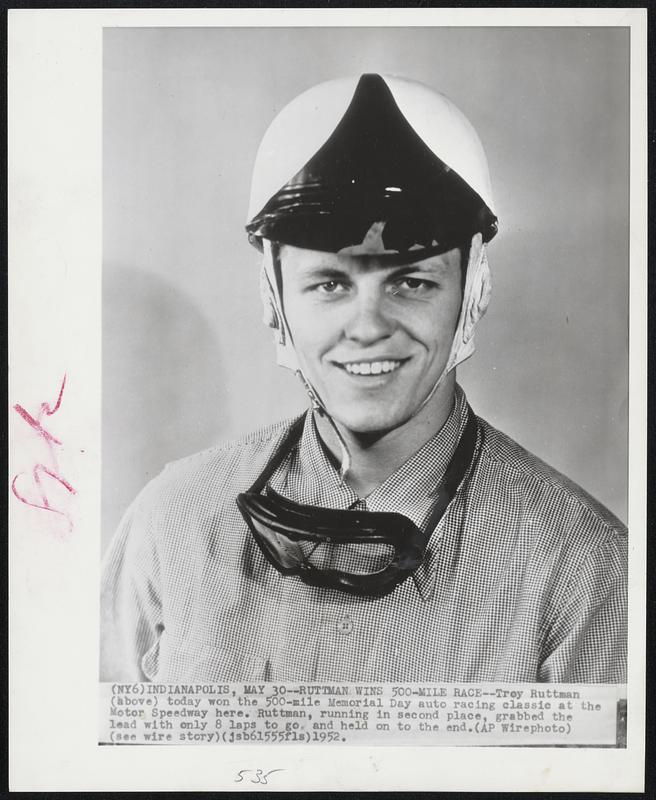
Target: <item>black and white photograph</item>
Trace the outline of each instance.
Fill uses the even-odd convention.
[[[628,31],[620,29],[353,29],[335,30],[311,29],[109,29],[104,33],[103,516],[109,537],[103,581],[101,678],[113,681],[468,681],[622,683],[626,681],[628,310]]]
[[[401,745],[418,766],[408,787],[478,789],[456,756],[440,786],[426,776],[428,752],[484,755],[522,746],[536,774],[554,768],[544,785],[512,783],[511,773],[480,776],[488,788],[612,789],[602,770],[570,778],[554,766],[565,748],[589,748],[618,766],[634,756],[641,718],[642,633],[644,572],[643,464],[639,464],[643,379],[634,369],[644,334],[634,291],[646,280],[640,144],[643,17],[560,16],[468,14],[420,25],[410,13],[394,25],[376,11],[281,17],[198,16],[142,10],[88,19],[94,71],[75,73],[71,109],[93,95],[93,153],[67,143],[73,201],[93,213],[80,219],[80,253],[68,247],[76,226],[71,215],[63,235],[32,231],[14,252],[40,280],[14,279],[15,340],[24,339],[23,298],[30,297],[39,330],[41,373],[14,354],[11,486],[14,524],[31,531],[12,551],[20,564],[31,547],[49,566],[48,588],[62,610],[50,636],[62,653],[74,637],[71,555],[85,574],[84,687],[95,687],[96,747],[121,759],[145,744],[176,755],[152,783],[114,776],[100,788],[156,788],[176,764],[221,753],[262,752],[266,757],[232,758],[214,785],[198,774],[181,788],[379,788],[385,745]],[[356,765],[358,745],[373,748],[373,773],[293,776],[292,744]],[[31,150],[10,128],[10,193]],[[33,569],[14,595],[30,608],[39,575]],[[40,195],[26,190],[14,194],[14,218]],[[98,265],[77,266],[88,234]],[[81,203],[86,170],[98,205]],[[58,120],[69,109],[44,100],[45,113]],[[16,119],[31,117],[15,90]],[[15,43],[30,27],[15,16]],[[50,160],[62,149],[55,124]],[[31,75],[14,44],[14,62]]]

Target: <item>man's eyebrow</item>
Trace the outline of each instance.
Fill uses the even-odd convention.
[[[436,277],[443,276],[448,269],[448,265],[442,263],[428,262],[415,262],[408,264],[394,266],[360,267],[364,271],[371,269],[382,269],[386,279],[394,279],[418,272],[432,275]],[[319,263],[301,266],[296,273],[299,280],[343,280],[349,278],[351,274],[349,269],[331,264]]]
[[[342,279],[348,275],[347,271],[333,266],[319,264],[317,265],[302,267],[299,271],[299,277],[306,279],[308,278],[315,279]]]
[[[401,266],[392,270],[389,275],[390,278],[395,278],[402,277],[409,274],[418,273],[416,272],[431,274],[436,276],[443,275],[447,269],[446,265],[440,264],[418,262]]]

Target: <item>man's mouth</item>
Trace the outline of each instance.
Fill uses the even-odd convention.
[[[400,360],[357,361],[338,363],[338,365],[351,375],[378,375],[391,373],[398,369],[407,359]]]

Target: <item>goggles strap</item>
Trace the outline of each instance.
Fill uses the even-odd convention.
[[[261,492],[265,487],[275,471],[289,453],[294,445],[300,440],[305,420],[305,414],[303,414],[294,421],[272,456],[266,464],[263,470],[255,482],[249,490],[249,492]]]
[[[450,462],[442,478],[433,492],[435,500],[431,513],[424,527],[426,547],[429,540],[466,475],[473,461],[478,431],[477,419],[469,404],[466,405],[467,420],[458,444]]]

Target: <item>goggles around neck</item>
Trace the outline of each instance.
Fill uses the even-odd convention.
[[[467,405],[467,420],[461,437],[443,476],[433,492],[435,500],[430,516],[423,530],[401,513],[340,510],[301,504],[284,497],[267,485],[272,474],[299,439],[303,428],[304,416],[296,421],[261,474],[249,490],[238,495],[236,502],[255,540],[266,559],[284,576],[296,575],[307,584],[365,596],[382,596],[390,593],[421,565],[429,539],[456,493],[472,462],[479,428],[472,409]],[[328,545],[336,550],[343,546],[363,545],[386,552],[385,563],[359,571],[320,566],[313,561],[313,552],[322,545]]]

